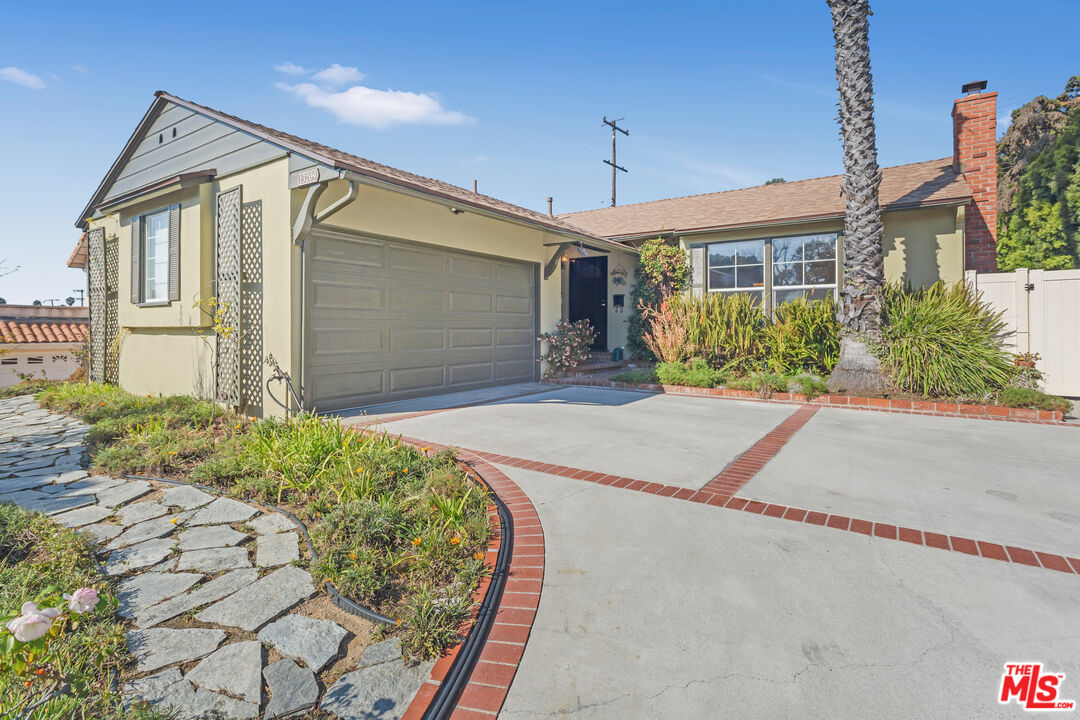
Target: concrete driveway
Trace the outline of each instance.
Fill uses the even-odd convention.
[[[1004,663],[1042,661],[1049,672],[1065,673],[1061,699],[1080,698],[1080,559],[1072,572],[1067,558],[1080,558],[1080,507],[1073,478],[1080,463],[1080,429],[979,420],[923,417],[823,408],[768,455],[733,497],[680,490],[668,498],[636,483],[596,484],[595,475],[566,472],[575,468],[697,490],[723,471],[759,454],[796,407],[582,388],[565,389],[388,422],[386,429],[417,438],[483,451],[527,493],[539,514],[546,540],[546,567],[536,620],[500,716],[506,718],[867,718],[1016,718],[1026,714],[1018,705],[997,703]]]

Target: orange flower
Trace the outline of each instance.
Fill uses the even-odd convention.
[[[422,541],[420,537],[416,537],[411,541],[413,545],[417,547],[421,545]]]
[[[430,448],[429,446],[424,446],[426,447],[421,448],[421,452],[427,452],[431,449]]]
[[[483,552],[478,552],[473,555],[473,556],[475,560],[481,561],[483,560],[485,556]]]
[[[100,404],[99,402],[99,407],[103,407],[107,404],[103,402],[101,402]]]
[[[455,536],[451,538],[449,542],[453,545],[456,545],[460,543],[460,538]]]
[[[399,628],[402,624],[402,623],[401,619],[397,619],[396,622],[396,624]]]
[[[354,552],[350,552],[349,554],[351,559],[354,560],[358,559],[357,558],[357,554]]]
[[[31,682],[29,681],[25,681],[24,684],[25,687],[29,687],[31,686]]]
[[[405,473],[403,474],[408,474],[409,472],[409,468],[406,467],[403,472]]]
[[[35,674],[39,676],[44,675],[46,671],[45,670],[44,668],[40,668],[35,671]]]

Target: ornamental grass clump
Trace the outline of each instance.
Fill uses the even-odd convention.
[[[809,301],[805,299],[798,299],[780,304],[776,309],[772,319],[765,326],[763,343],[765,347],[766,366],[771,372],[785,375],[805,373],[828,375],[838,360],[840,347],[839,326],[835,319],[835,307],[832,301]]]
[[[548,344],[548,352],[540,357],[546,364],[545,377],[557,377],[572,370],[588,358],[595,338],[595,332],[587,318],[573,322],[561,320],[557,323],[553,332],[541,334],[537,340]]]
[[[1005,325],[1001,318],[981,296],[962,282],[950,285],[939,282],[927,289],[915,291],[894,284],[886,286],[884,294],[884,322],[881,341],[875,349],[895,388],[902,392],[929,397],[959,397],[985,400],[1008,384],[1013,374],[1011,357],[1003,348]]]

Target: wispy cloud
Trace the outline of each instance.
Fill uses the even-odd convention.
[[[72,65],[72,70],[80,74],[87,74],[88,70],[85,66],[80,64]]]
[[[360,82],[365,76],[355,67],[346,67],[334,62],[330,67],[317,72],[312,75],[312,79],[320,84],[335,87]]]
[[[16,67],[12,66],[0,68],[0,79],[15,84],[32,89],[39,90],[45,88],[45,83],[39,76]]]
[[[280,72],[293,75],[309,75],[309,81],[292,84],[280,82],[275,85],[280,89],[292,93],[312,107],[328,110],[342,122],[381,129],[403,124],[460,125],[472,123],[476,120],[460,112],[446,109],[437,98],[429,94],[394,90],[382,90],[356,84],[366,76],[355,67],[335,63],[316,72],[288,62],[274,68]]]
[[[310,106],[327,110],[343,122],[380,129],[402,124],[459,125],[473,123],[474,119],[462,113],[445,109],[438,100],[428,94],[389,90],[379,90],[359,85],[337,92],[328,90],[311,83],[302,83],[294,85],[278,83],[277,88],[291,92],[303,100]]]
[[[303,67],[290,62],[285,62],[274,67],[276,71],[292,75],[301,75],[306,74],[309,72]]]

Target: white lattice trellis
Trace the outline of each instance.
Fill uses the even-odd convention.
[[[104,229],[98,228],[88,231],[90,327],[91,350],[90,365],[91,381],[104,382],[106,377],[107,327],[106,294],[106,275],[104,242],[105,238]]]
[[[216,394],[219,401],[235,406],[240,404],[241,274],[242,186],[217,194],[217,231],[216,246],[217,285],[215,294],[220,308],[225,307],[221,325],[232,329],[226,333],[218,332],[216,343]]]

